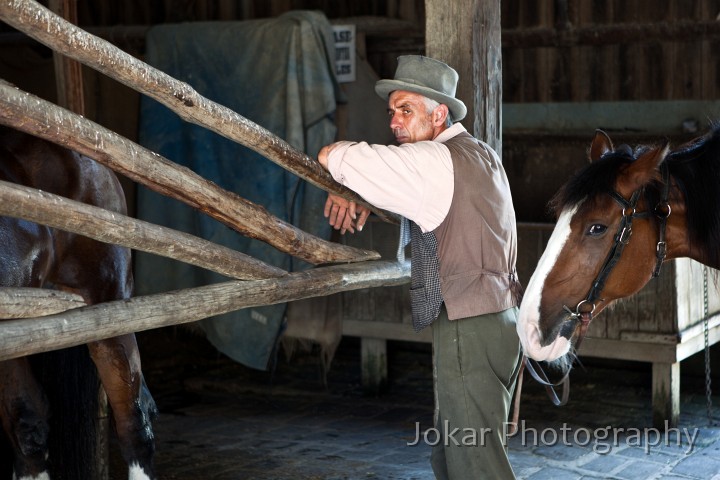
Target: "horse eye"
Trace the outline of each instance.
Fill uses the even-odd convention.
[[[604,225],[600,224],[594,224],[589,227],[587,234],[591,236],[599,236],[603,234],[607,229],[608,228]]]

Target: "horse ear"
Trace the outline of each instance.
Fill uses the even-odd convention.
[[[659,167],[667,155],[669,150],[669,142],[666,141],[665,144],[657,148],[650,149],[643,153],[634,161],[628,167],[625,175],[630,184],[630,191],[647,184],[654,178],[659,178]]]
[[[608,135],[604,131],[597,129],[594,137],[591,144],[590,151],[590,161],[593,162],[597,161],[601,156],[610,151],[614,149],[612,142]]]

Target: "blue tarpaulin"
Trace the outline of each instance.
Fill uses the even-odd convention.
[[[188,84],[202,95],[233,110],[270,131],[314,158],[320,148],[334,140],[336,131],[333,116],[340,91],[334,76],[332,30],[326,18],[318,12],[294,11],[276,18],[241,22],[209,22],[158,26],[149,30],[146,41],[146,62]],[[139,140],[142,145],[218,184],[222,187],[264,207],[272,214],[314,235],[327,239],[331,231],[322,214],[326,194],[249,149],[198,126],[190,124],[156,101],[143,96],[141,106]],[[205,215],[181,203],[140,187],[137,202],[137,218],[186,232],[245,253],[286,270],[298,270],[309,266],[262,242],[245,237]],[[282,327],[286,304],[245,309],[198,322],[217,349],[237,361],[254,368],[266,369]],[[176,261],[140,252],[136,256],[136,295],[143,295],[226,281],[226,277]]]

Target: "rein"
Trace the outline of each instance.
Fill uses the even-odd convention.
[[[608,277],[618,262],[625,247],[629,242],[632,232],[632,223],[635,218],[649,218],[650,211],[640,212],[636,211],[637,202],[644,191],[644,186],[633,193],[628,201],[615,190],[609,192],[610,196],[622,207],[622,218],[614,239],[614,243],[591,287],[586,297],[577,304],[574,311],[564,304],[563,309],[568,313],[571,319],[580,323],[580,330],[574,348],[578,350],[587,331],[596,307],[595,301],[599,299]],[[656,264],[652,273],[653,278],[658,276],[667,253],[666,234],[667,220],[672,212],[669,203],[670,180],[668,166],[664,163],[660,165],[663,185],[660,202],[656,205],[652,213],[658,219],[658,241],[656,247]],[[552,403],[557,406],[565,405],[569,397],[569,380],[570,368],[558,382],[552,384],[538,363],[525,356],[525,366],[535,380],[546,388],[547,393]],[[563,385],[563,391],[560,398],[555,391],[555,387]]]

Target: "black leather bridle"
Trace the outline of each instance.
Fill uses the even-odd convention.
[[[622,207],[622,217],[615,236],[613,245],[591,287],[586,297],[577,304],[574,312],[564,304],[563,309],[569,313],[570,319],[580,322],[580,331],[574,348],[578,349],[593,317],[593,313],[596,307],[595,303],[599,298],[607,280],[620,258],[625,247],[629,242],[632,232],[632,223],[635,218],[649,218],[652,212],[658,222],[658,241],[656,245],[656,264],[651,276],[657,277],[667,254],[666,234],[667,220],[672,212],[669,203],[669,197],[670,179],[667,164],[661,163],[662,187],[661,199],[652,211],[637,212],[636,207],[639,199],[644,191],[644,186],[633,192],[629,200],[625,199],[615,190],[609,192],[610,196]]]

